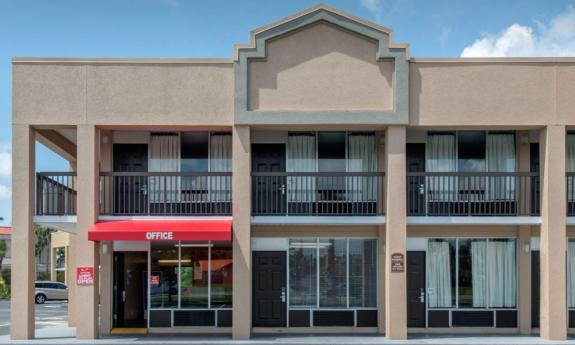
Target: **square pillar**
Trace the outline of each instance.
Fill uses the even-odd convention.
[[[385,244],[385,330],[387,338],[396,340],[407,339],[406,274],[406,202],[406,126],[392,126],[387,129],[386,142],[386,221]],[[391,258],[395,254],[403,254],[404,268],[403,272],[393,272]]]
[[[540,333],[542,338],[548,340],[565,340],[567,335],[566,272],[566,166],[566,127],[561,125],[549,125],[540,132],[541,192],[541,219],[540,242],[541,298],[540,321]]]
[[[35,136],[33,128],[28,125],[13,124],[12,137],[13,170],[12,177],[12,223],[13,231],[11,241],[12,265],[12,278],[10,334],[13,340],[33,339],[35,330],[34,288],[35,276],[35,227],[33,222],[35,193]]]
[[[232,140],[232,157],[233,161],[232,192],[233,230],[232,240],[233,246],[233,306],[232,331],[233,339],[238,340],[249,339],[251,331],[251,234],[251,157],[250,128],[246,126],[234,126]]]
[[[77,233],[75,243],[75,251],[76,267],[92,267],[94,271],[94,285],[75,286],[75,306],[77,315],[76,324],[76,338],[81,339],[94,339],[98,337],[99,297],[99,276],[98,272],[99,262],[98,244],[88,240],[88,231],[96,221],[99,211],[98,205],[99,187],[99,130],[93,125],[78,125],[77,130],[77,179],[78,183],[77,194]],[[76,284],[76,271],[71,280],[72,284]]]

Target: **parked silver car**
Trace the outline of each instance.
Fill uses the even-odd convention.
[[[35,281],[35,304],[42,304],[49,300],[68,300],[68,287],[64,284],[59,282],[47,281]]]

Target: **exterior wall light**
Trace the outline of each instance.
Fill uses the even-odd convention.
[[[530,244],[529,242],[525,242],[522,247],[522,248],[524,252],[525,253],[529,253],[531,248],[530,249]]]

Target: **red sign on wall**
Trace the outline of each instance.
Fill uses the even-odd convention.
[[[393,253],[391,256],[391,272],[394,273],[399,273],[404,272],[404,255],[401,253]]]
[[[160,284],[160,276],[158,275],[151,275],[151,285],[156,286]]]
[[[77,267],[76,275],[77,285],[82,286],[94,285],[94,268],[92,267]]]

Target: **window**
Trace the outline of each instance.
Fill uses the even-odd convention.
[[[346,172],[346,132],[318,132],[318,172]]]
[[[165,308],[230,308],[232,304],[232,249],[230,243],[198,243],[172,241],[168,242],[152,242],[151,255],[150,296],[150,307],[158,309]]]
[[[150,288],[150,302],[151,308],[172,308],[178,306],[178,270],[179,260],[177,242],[173,241],[167,241],[165,242],[152,242],[151,249],[151,265]]]
[[[181,253],[181,280],[180,284],[181,290],[181,307],[208,308],[208,294],[209,256],[207,244],[180,243]]]
[[[211,307],[213,308],[232,307],[232,249],[230,245],[215,242],[211,248],[211,259],[210,263],[211,267]]]
[[[347,298],[346,294],[347,288],[347,239],[320,239],[318,244],[319,248],[320,282],[320,307],[347,307]]]
[[[457,149],[458,153],[458,171],[463,172],[482,172],[486,171],[486,132],[482,131],[462,131],[457,133],[458,143]]]
[[[349,239],[349,307],[370,307],[374,308],[377,307],[377,243],[375,240],[353,239]]]
[[[291,239],[289,253],[289,273],[290,293],[289,297],[291,306],[317,306],[317,239]]]
[[[376,239],[314,238],[304,238],[302,239],[291,239],[289,247],[289,307],[334,308],[377,308],[377,243]]]
[[[427,272],[428,306],[432,308],[516,308],[517,281],[516,244],[514,239],[463,239],[429,239],[427,253]]]
[[[183,132],[181,135],[181,172],[207,172],[209,169],[208,161],[209,149],[208,139],[209,133],[207,132]]]

